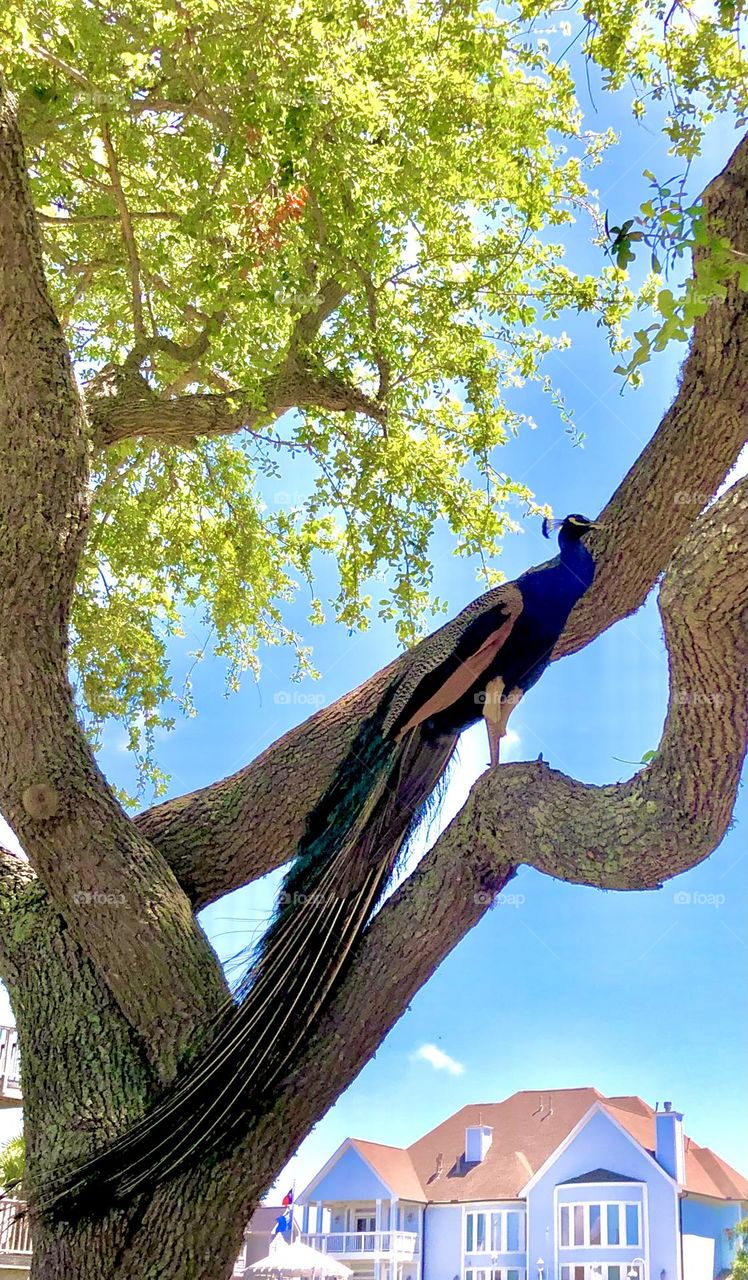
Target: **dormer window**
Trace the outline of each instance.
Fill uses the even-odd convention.
[[[465,1150],[464,1157],[467,1164],[481,1163],[488,1152],[492,1142],[493,1131],[492,1127],[483,1125],[467,1126],[465,1133]]]

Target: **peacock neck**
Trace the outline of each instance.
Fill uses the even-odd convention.
[[[576,583],[579,595],[583,594],[591,584],[594,576],[595,568],[593,557],[580,540],[560,539],[560,562],[568,570],[570,578],[570,585]]]

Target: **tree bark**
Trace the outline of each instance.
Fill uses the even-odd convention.
[[[153,431],[153,407],[111,406],[93,427],[82,403],[44,280],[36,225],[12,105],[0,89],[0,610],[0,807],[18,833],[29,862],[0,851],[0,972],[10,991],[21,1038],[30,1188],[127,1126],[174,1071],[228,992],[215,957],[194,918],[196,908],[288,859],[313,808],[393,666],[295,730],[233,777],[129,820],[113,798],[78,725],[66,671],[68,610],[86,523],[90,450],[133,430]],[[229,1276],[249,1211],[310,1127],[354,1077],[437,964],[478,920],[521,861],[572,881],[612,888],[649,888],[708,855],[725,832],[745,745],[745,530],[748,490],[744,481],[698,520],[697,515],[737,455],[748,419],[747,300],[735,287],[698,324],[674,406],[605,511],[605,528],[593,544],[599,574],[563,636],[556,656],[570,652],[637,607],[667,567],[660,603],[671,662],[671,703],[660,751],[652,764],[623,787],[589,788],[542,765],[510,765],[478,782],[466,807],[373,921],[360,943],[354,964],[320,1022],[305,1058],[279,1088],[272,1109],[258,1117],[238,1150],[158,1188],[155,1195],[74,1231],[37,1220],[33,1280],[215,1280]],[[708,194],[709,206],[741,252],[748,250],[748,149],[743,142]],[[317,391],[328,407],[376,411],[348,399],[351,390],[320,376]]]

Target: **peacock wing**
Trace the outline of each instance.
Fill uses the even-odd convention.
[[[516,583],[509,583],[493,589],[469,604],[462,612],[416,646],[393,694],[383,726],[383,732],[397,737],[453,705],[478,682],[503,646],[523,608],[522,592]]]

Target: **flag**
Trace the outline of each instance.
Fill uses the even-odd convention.
[[[291,1189],[282,1200],[282,1205],[284,1208],[293,1205],[293,1189]]]
[[[272,1234],[273,1237],[280,1234],[282,1235],[290,1229],[291,1223],[291,1214],[284,1211],[277,1219]]]

